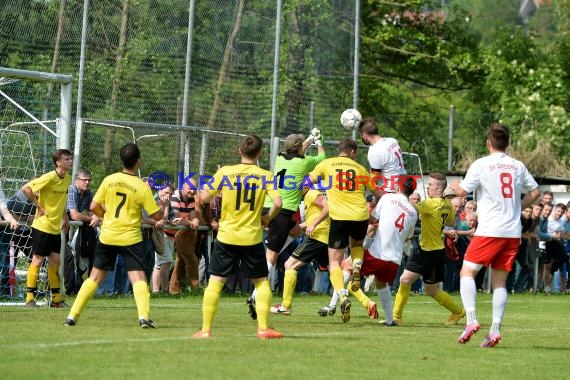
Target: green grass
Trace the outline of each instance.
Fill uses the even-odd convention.
[[[510,296],[502,328],[503,342],[493,349],[482,349],[477,347],[487,333],[491,317],[491,296],[478,295],[478,318],[483,328],[466,346],[455,343],[463,326],[442,326],[449,313],[428,296],[411,296],[404,314],[405,325],[394,328],[382,326],[368,318],[363,308],[353,302],[351,321],[343,324],[339,316],[319,317],[317,310],[328,303],[328,296],[295,296],[292,316],[270,316],[270,324],[285,334],[285,339],[261,341],[255,337],[256,324],[248,317],[245,296],[225,295],[221,298],[213,329],[213,338],[208,340],[194,340],[189,337],[201,326],[201,296],[152,298],[151,303],[151,316],[160,328],[153,331],[138,328],[136,309],[132,297],[118,298],[95,298],[89,304],[76,327],[68,328],[61,325],[69,310],[44,308],[32,309],[9,306],[0,308],[2,332],[0,363],[0,372],[3,379],[161,379],[304,379],[511,379],[542,379],[548,377],[565,377],[568,365],[570,321],[568,315],[570,296],[522,295]],[[281,298],[275,295],[273,302],[279,302]]]

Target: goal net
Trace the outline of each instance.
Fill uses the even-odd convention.
[[[57,135],[55,131],[57,123],[57,116],[53,117],[52,105],[45,100],[49,84],[20,78],[5,78],[0,75],[0,189],[5,193],[7,208],[21,225],[13,231],[3,219],[0,226],[0,305],[23,305],[25,299],[27,271],[31,258],[30,226],[34,218],[35,208],[19,189],[30,180],[53,168],[51,157],[57,146]],[[47,279],[46,260],[40,269],[37,287],[36,300],[39,305],[46,304],[49,297],[49,285]],[[56,90],[52,94],[55,100],[60,95],[56,85],[52,87]],[[55,103],[55,110],[59,114],[59,104]]]

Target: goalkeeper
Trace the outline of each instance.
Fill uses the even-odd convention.
[[[317,128],[313,128],[307,140],[302,134],[291,134],[285,139],[283,152],[278,155],[275,162],[274,175],[279,188],[279,192],[283,202],[283,207],[279,214],[269,223],[264,241],[266,248],[266,257],[269,274],[270,286],[274,284],[275,274],[275,267],[279,253],[295,238],[303,232],[292,217],[297,213],[302,196],[302,184],[307,174],[315,168],[317,164],[323,161],[326,157],[321,134]],[[255,295],[255,290],[247,301],[251,317],[256,320]],[[304,155],[312,143],[316,145],[318,154],[314,156]],[[270,208],[272,203],[271,199],[265,198],[264,213]]]

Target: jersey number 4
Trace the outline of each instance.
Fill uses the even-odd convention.
[[[397,219],[395,220],[394,225],[398,230],[401,233],[405,226],[405,213],[401,213]]]

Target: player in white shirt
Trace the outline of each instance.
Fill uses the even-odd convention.
[[[458,196],[465,196],[471,192],[475,192],[479,224],[467,250],[460,274],[460,293],[467,316],[467,323],[464,331],[458,339],[458,343],[465,344],[481,327],[476,318],[475,308],[476,304],[476,288],[474,278],[482,267],[492,265],[493,303],[493,316],[490,330],[480,347],[493,347],[501,341],[500,328],[507,300],[506,280],[508,273],[511,269],[520,244],[521,232],[520,218],[521,210],[531,206],[541,195],[536,182],[523,163],[508,156],[505,151],[509,144],[509,131],[506,126],[499,124],[492,124],[487,131],[487,145],[490,155],[478,159],[471,165],[462,181],[455,181],[451,186]],[[521,193],[526,193],[522,200]]]
[[[380,137],[377,125],[373,118],[364,118],[359,126],[359,131],[363,143],[370,146],[367,157],[370,167],[370,172],[373,177],[379,177],[380,181],[376,181],[382,191],[392,193],[396,192],[397,184],[400,177],[406,173],[403,156],[398,141],[390,137]]]
[[[384,194],[380,199],[371,214],[371,223],[379,222],[377,226],[373,225],[369,227],[369,237],[375,235],[374,239],[365,254],[361,273],[365,276],[374,274],[376,282],[376,290],[383,308],[386,319],[380,322],[387,326],[398,326],[393,318],[393,306],[389,283],[394,279],[401,263],[405,241],[412,237],[418,216],[417,211],[408,199],[415,189],[415,181],[412,177],[408,177],[404,181],[400,181],[400,185],[396,194]]]

